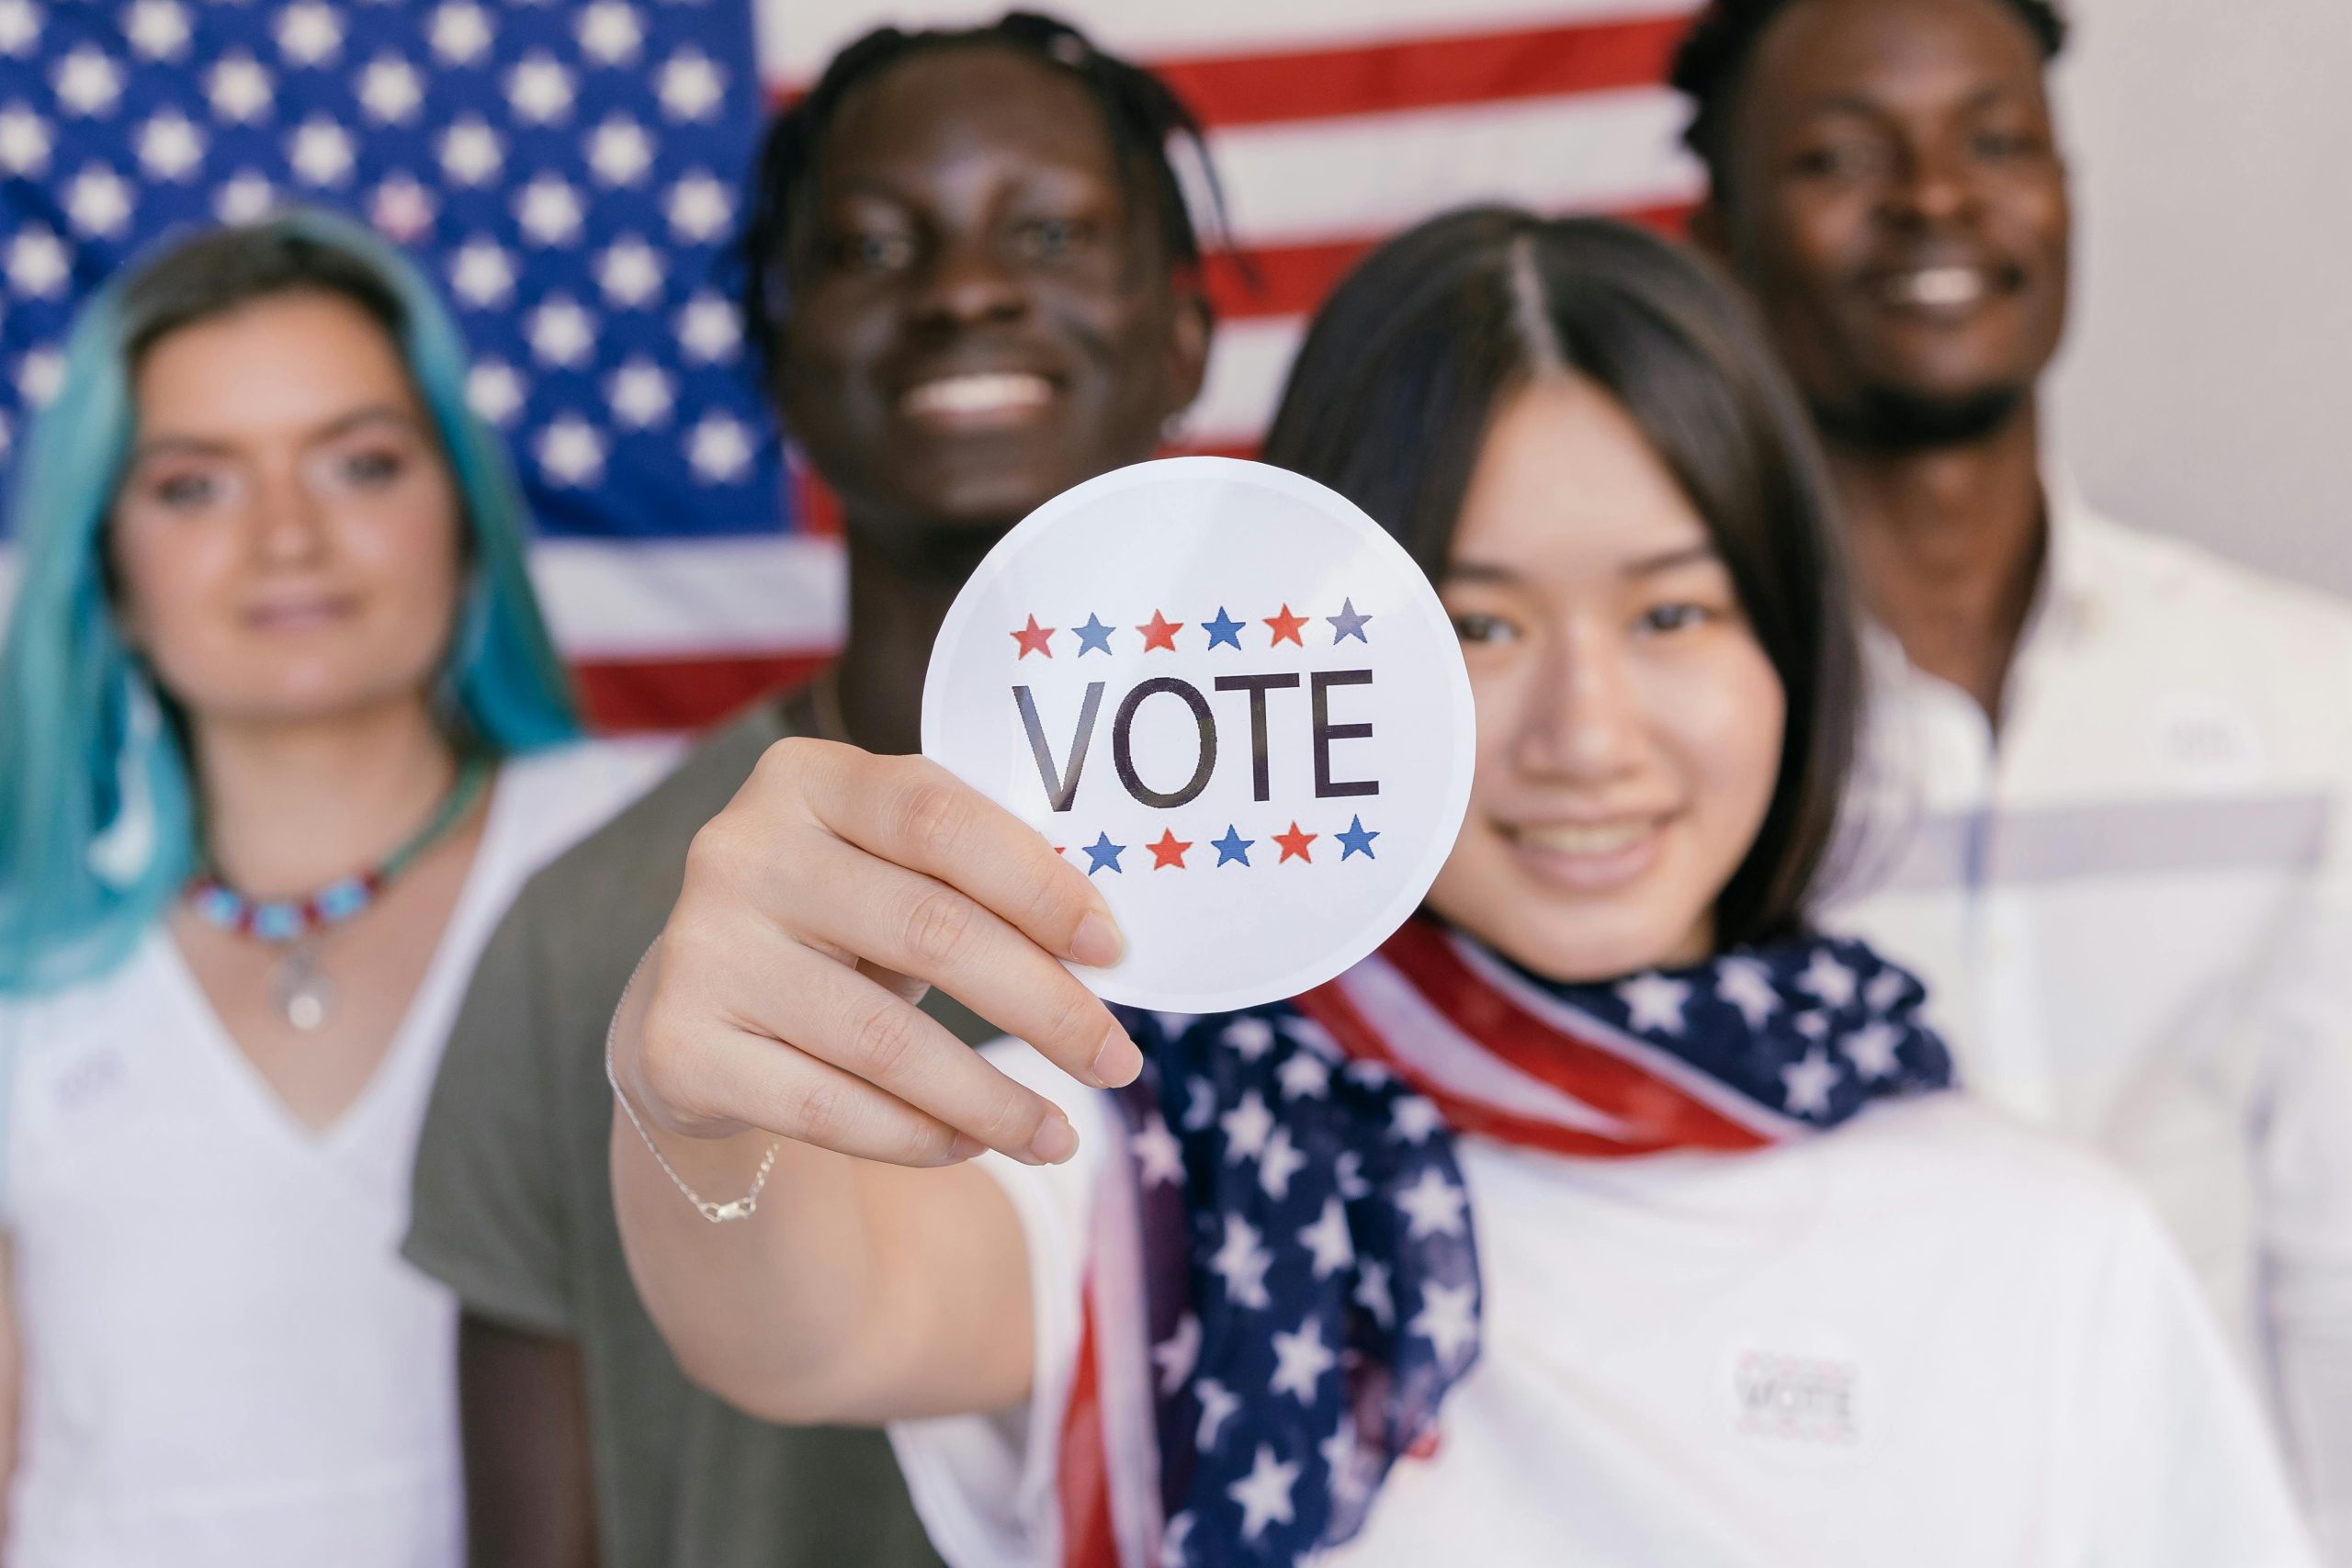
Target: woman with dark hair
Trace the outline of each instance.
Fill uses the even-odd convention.
[[[1754,329],[1702,263],[1632,229],[1488,209],[1437,219],[1380,249],[1338,290],[1301,351],[1267,455],[1341,491],[1392,529],[1433,577],[1461,637],[1480,720],[1470,813],[1420,916],[1340,980],[1282,1004],[1203,1019],[1102,1010],[1059,964],[1115,958],[1106,911],[1033,831],[928,765],[788,742],[707,835],[671,922],[615,1021],[615,1181],[639,1288],[689,1371],[748,1408],[781,1420],[887,1422],[934,1541],[956,1565],[1196,1563],[2305,1564],[2309,1553],[2249,1396],[2158,1230],[2118,1180],[1948,1093],[1949,1065],[1909,975],[1806,924],[1854,739],[1857,654],[1842,573],[1805,423]],[[909,980],[936,982],[1014,1034],[976,1065],[905,1010]],[[679,1189],[750,1201],[696,1212]]]
[[[187,239],[103,288],[75,324],[59,392],[34,426],[14,513],[25,561],[0,669],[0,1472],[9,1478],[6,1557],[13,1565],[455,1563],[461,1561],[451,1299],[397,1258],[417,1124],[463,980],[497,916],[529,873],[651,782],[669,748],[581,744],[568,688],[525,575],[525,511],[500,446],[464,405],[465,355],[450,320],[411,265],[365,229],[319,212]]]

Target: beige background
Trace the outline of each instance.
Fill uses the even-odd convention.
[[[2061,453],[2093,498],[2121,518],[2186,536],[2249,562],[2352,595],[2352,4],[2345,0],[2073,0],[2075,37],[2057,85],[2073,154],[2078,225],[2076,311],[2051,416]]]

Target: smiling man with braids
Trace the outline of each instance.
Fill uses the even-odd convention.
[[[530,884],[487,948],[454,1034],[422,1139],[408,1257],[455,1289],[465,1307],[459,1359],[474,1561],[500,1565],[603,1562],[605,1568],[806,1568],[934,1562],[881,1434],[779,1429],[745,1417],[687,1383],[632,1292],[611,1207],[604,1030],[630,972],[676,897],[690,840],[786,734],[819,734],[888,753],[916,749],[922,675],[938,623],[974,564],[1030,508],[1088,477],[1153,455],[1163,427],[1199,390],[1211,321],[1196,279],[1199,245],[1166,150],[1171,139],[1201,144],[1192,116],[1160,83],[1051,19],[1015,13],[986,28],[921,34],[883,28],[854,43],[772,128],[757,170],[745,243],[747,336],[762,348],[782,419],[842,502],[849,568],[849,634],[840,661],[808,692],[758,707],[707,742],[666,784]],[[932,1010],[974,1039],[991,1032],[942,999]]]

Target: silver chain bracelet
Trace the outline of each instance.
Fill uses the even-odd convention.
[[[605,1055],[607,1079],[616,1099],[645,1146],[662,1169],[705,1219],[715,1224],[745,1219],[753,1214],[777,1156],[781,1140],[772,1137],[746,1194],[725,1204],[704,1199],[678,1174],[658,1147],[630,1100],[618,1083],[614,1060],[614,1041],[619,1015],[659,941],[658,937],[640,958],[623,991],[607,1029]]]

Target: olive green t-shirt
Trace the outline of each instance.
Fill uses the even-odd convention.
[[[608,1141],[613,1110],[602,1055],[608,1021],[639,957],[668,918],[694,833],[729,802],[767,747],[794,728],[795,705],[768,703],[717,733],[636,805],[540,872],[519,896],[482,953],[450,1039],[420,1137],[406,1258],[451,1287],[474,1316],[578,1344],[584,1369],[602,1560],[605,1568],[831,1568],[936,1564],[884,1435],[876,1430],[779,1427],[746,1416],[688,1382],[639,1301],[625,1263],[608,1186]],[[995,1032],[944,998],[925,1004],[939,1020],[975,1043]]]

